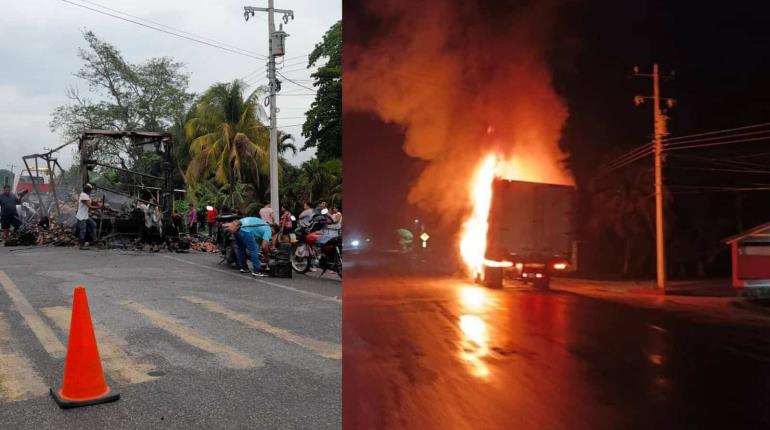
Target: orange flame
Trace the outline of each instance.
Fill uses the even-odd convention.
[[[488,220],[492,197],[492,183],[497,178],[512,180],[523,180],[537,182],[563,184],[574,184],[572,178],[562,170],[555,168],[555,163],[551,163],[544,160],[533,159],[523,160],[517,157],[503,159],[494,154],[489,154],[479,163],[474,176],[469,185],[469,199],[471,203],[472,213],[464,223],[461,232],[459,244],[461,256],[466,266],[468,274],[473,277],[483,277],[483,266],[496,267],[512,267],[514,263],[506,261],[494,261],[485,259],[487,243]]]
[[[494,179],[497,162],[496,156],[488,155],[481,163],[470,185],[470,196],[472,203],[472,213],[463,225],[460,242],[460,253],[471,276],[481,275],[483,271],[488,228],[488,219],[492,196],[492,184]]]

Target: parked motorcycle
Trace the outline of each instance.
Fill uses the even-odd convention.
[[[299,225],[296,231],[297,241],[291,252],[291,266],[297,273],[306,273],[314,266],[322,270],[322,275],[327,271],[332,271],[342,277],[342,239],[340,235],[335,236],[324,234],[320,231],[332,222],[325,212],[314,216],[307,225]]]

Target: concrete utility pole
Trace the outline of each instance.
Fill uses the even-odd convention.
[[[289,18],[293,20],[294,15],[292,10],[274,9],[274,0],[268,0],[268,8],[244,6],[244,17],[246,21],[257,12],[268,12],[269,47],[268,68],[269,90],[270,122],[270,141],[269,152],[270,174],[270,202],[273,210],[274,222],[279,223],[280,214],[278,165],[277,128],[277,111],[276,95],[280,88],[280,83],[276,78],[276,57],[285,55],[285,39],[287,35],[282,29],[275,31],[274,13],[282,13],[284,23],[288,23]]]
[[[649,74],[639,73],[638,67],[634,67],[634,74],[638,76],[651,77],[653,81],[653,97],[639,96],[634,97],[637,105],[643,104],[644,100],[652,98],[654,103],[653,111],[654,121],[654,160],[655,192],[656,238],[657,272],[657,287],[665,291],[666,276],[664,231],[663,214],[663,176],[662,171],[663,153],[662,140],[664,136],[668,135],[666,124],[668,117],[663,114],[660,108],[660,92],[659,83],[660,77],[658,64],[653,64],[653,73]],[[674,99],[666,98],[667,105],[673,108]]]
[[[17,165],[12,164],[8,164],[7,166],[11,172],[12,174],[12,179],[14,174],[15,176],[14,170]],[[7,177],[3,180],[6,182],[2,185],[8,185],[12,186],[14,184],[10,184],[8,183],[8,179]]]

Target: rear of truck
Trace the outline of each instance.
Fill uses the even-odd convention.
[[[494,287],[501,287],[503,276],[533,283],[536,287],[547,288],[554,273],[570,269],[574,239],[574,212],[575,192],[574,187],[570,186],[506,180],[495,180],[493,187],[493,195],[490,210],[486,257],[488,264],[485,271],[485,284]]]

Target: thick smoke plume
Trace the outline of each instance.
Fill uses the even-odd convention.
[[[384,120],[402,125],[406,133],[404,149],[408,155],[429,162],[410,192],[409,201],[440,216],[443,221],[459,223],[470,206],[469,183],[481,160],[492,152],[501,160],[499,175],[514,179],[566,184],[574,182],[562,163],[565,155],[557,145],[568,114],[564,101],[553,91],[551,74],[545,60],[545,47],[554,12],[552,2],[545,0],[521,2],[514,7],[488,2],[491,6],[460,0],[441,0],[417,2],[410,0],[389,0],[370,3],[370,13],[377,17],[376,36],[359,43],[345,44],[345,109],[374,111]]]

